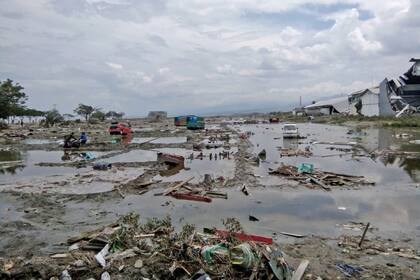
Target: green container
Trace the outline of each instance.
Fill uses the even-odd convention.
[[[300,173],[313,173],[314,169],[314,165],[310,163],[302,163],[297,166],[299,174]]]

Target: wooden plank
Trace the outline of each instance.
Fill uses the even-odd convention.
[[[350,178],[365,178],[362,176],[353,175],[345,174],[331,172],[325,171],[322,173],[331,175],[336,176],[338,176]]]
[[[303,276],[308,265],[309,265],[309,261],[307,260],[303,260],[299,265],[295,272],[294,272],[291,280],[298,280],[302,279]]]
[[[194,179],[194,176],[188,179],[183,181],[168,189],[163,193],[163,195],[167,195],[177,190],[190,181]]]
[[[190,193],[181,193],[173,192],[175,193],[170,193],[170,197],[171,196],[177,199],[189,200],[194,201],[205,202],[209,203],[213,201],[212,200],[210,197],[199,195],[194,194]]]
[[[331,188],[327,186],[319,180],[311,176],[308,176],[311,180],[313,182],[320,186],[325,190],[327,191],[331,191]]]
[[[267,237],[258,235],[255,235],[237,232],[230,232],[225,230],[215,229],[216,230],[204,228],[204,232],[219,235],[217,236],[225,238],[232,234],[236,239],[243,241],[251,241],[269,244],[269,245],[273,243],[273,239],[271,237]]]
[[[307,236],[304,235],[297,234],[285,232],[279,232],[280,234],[293,237],[298,238],[303,238]]]
[[[214,191],[207,191],[205,194],[205,195],[213,197],[218,197],[226,199],[228,199],[228,197],[227,193],[223,193]]]

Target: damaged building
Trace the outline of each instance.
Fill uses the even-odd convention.
[[[331,98],[331,99],[319,101],[304,107],[305,113],[308,115],[316,116],[317,115],[331,115],[336,114],[347,113],[349,110],[349,104],[347,96],[342,96],[344,97]]]
[[[416,107],[420,107],[420,59],[412,58],[410,62],[414,63],[409,69],[408,71],[395,80],[390,81],[389,84],[390,88],[397,94],[395,95],[401,96],[404,100],[406,102],[411,106]]]
[[[354,115],[360,115],[369,117],[376,116],[391,116],[395,115],[395,113],[391,106],[390,92],[387,85],[387,80],[385,79],[379,86],[365,89],[355,92],[350,94],[348,98],[350,111],[349,110],[349,114]]]
[[[364,89],[354,92],[345,97],[339,97],[316,102],[305,107],[304,108],[307,115],[324,115],[343,114],[358,115],[370,117],[375,116],[396,116],[398,117],[404,113],[411,112],[416,112],[418,107],[420,107],[420,59],[411,58],[410,62],[414,63],[407,72],[402,75],[397,79],[388,80],[386,77],[378,86]]]

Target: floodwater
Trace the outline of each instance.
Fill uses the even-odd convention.
[[[157,153],[153,151],[147,150],[135,149],[137,150],[132,150],[128,152],[124,153],[105,159],[105,161],[109,163],[126,162],[141,162],[156,161],[157,159]]]
[[[187,137],[158,137],[160,138],[152,137],[134,137],[131,141],[132,144],[142,144],[148,142],[154,144],[182,144],[187,142]]]
[[[153,193],[161,190],[150,192],[141,196],[129,195],[122,199],[103,200],[99,202],[87,201],[69,201],[62,204],[63,213],[60,217],[61,222],[52,228],[31,224],[31,228],[27,230],[25,236],[32,235],[33,243],[39,245],[44,253],[48,253],[65,249],[56,246],[67,238],[78,235],[81,231],[85,231],[114,222],[116,217],[132,212],[139,213],[144,222],[146,218],[170,216],[175,227],[179,228],[186,223],[196,224],[199,231],[203,227],[216,227],[223,228],[222,219],[233,217],[239,220],[247,232],[271,236],[275,234],[279,240],[286,241],[294,239],[278,235],[282,231],[306,235],[317,235],[333,237],[337,237],[341,234],[360,234],[359,231],[346,230],[339,225],[350,222],[371,222],[371,226],[378,229],[382,236],[395,239],[395,235],[413,238],[417,243],[420,238],[420,208],[418,204],[420,193],[416,190],[389,191],[385,192],[379,190],[365,191],[348,191],[340,190],[332,192],[316,192],[304,189],[296,191],[280,191],[274,188],[259,188],[250,190],[251,194],[246,197],[239,189],[227,189],[228,200],[220,199],[215,199],[210,203],[194,202],[174,199],[170,197],[154,196]],[[14,221],[20,219],[21,214],[14,216],[9,215],[2,218]],[[248,218],[249,213],[261,220],[252,223]],[[0,254],[4,245],[0,240]],[[18,211],[9,207],[7,212]]]
[[[205,174],[210,174],[215,179],[222,177],[226,179],[233,178],[235,169],[234,155],[237,151],[237,147],[229,149],[220,148],[212,149],[203,149],[203,158],[199,157],[200,152],[178,148],[166,148],[156,149],[156,151],[166,153],[180,155],[185,157],[185,169],[181,169],[173,175],[169,176],[163,176],[159,175],[154,178],[157,180],[161,180],[165,182],[170,182],[186,180],[191,177],[195,178],[190,182],[197,183],[203,181]],[[230,152],[229,158],[220,159],[218,154],[223,152]],[[217,158],[218,159],[213,155],[217,154]],[[210,154],[212,155],[210,160]],[[193,155],[191,159],[191,154]]]
[[[47,139],[43,139],[27,138],[29,139],[25,139],[23,142],[28,145],[37,145],[52,144],[56,143],[57,144],[63,142],[63,140],[57,140]]]
[[[264,187],[249,186],[250,196],[245,196],[238,188],[220,189],[228,194],[228,199],[215,199],[210,203],[186,201],[164,196],[153,196],[162,189],[154,189],[143,195],[127,195],[124,199],[120,197],[89,199],[71,199],[61,196],[50,198],[59,205],[60,213],[55,213],[54,222],[30,219],[23,211],[28,203],[6,192],[0,196],[0,233],[6,237],[0,239],[0,255],[5,254],[8,248],[18,249],[29,244],[44,253],[66,250],[58,245],[67,238],[112,222],[119,216],[133,211],[140,214],[141,218],[171,216],[174,225],[178,228],[187,223],[196,224],[198,231],[203,227],[222,227],[222,218],[237,217],[247,232],[270,236],[274,234],[283,241],[294,240],[277,234],[282,231],[306,235],[316,235],[336,237],[342,234],[360,234],[360,231],[345,230],[341,225],[351,222],[370,222],[373,228],[377,228],[381,236],[395,239],[409,237],[420,245],[420,189],[417,183],[420,179],[420,160],[397,157],[385,159],[353,156],[348,154],[339,156],[342,152],[328,149],[331,145],[313,143],[322,141],[335,142],[358,142],[367,152],[392,148],[401,150],[420,151],[420,145],[409,144],[408,140],[420,138],[417,132],[386,129],[373,129],[355,130],[347,127],[316,124],[298,124],[301,135],[308,138],[297,140],[282,140],[282,124],[234,126],[241,132],[251,131],[252,152],[256,154],[265,148],[268,158],[253,170],[261,177],[260,182]],[[185,156],[185,168],[172,176],[155,176],[165,181],[179,181],[195,175],[195,182],[203,181],[205,173],[212,175],[215,180],[219,175],[231,179],[234,175],[236,146],[228,150],[234,154],[230,159],[210,159],[209,155],[221,152],[223,148],[203,150],[203,159],[196,158],[200,153],[188,149],[166,148],[151,150],[134,150],[105,160],[112,162],[132,162],[156,160],[157,151]],[[268,174],[268,168],[276,168],[282,162],[295,165],[304,162],[312,163],[321,170],[365,176],[376,182],[376,186],[362,186],[356,190],[334,189],[329,193],[319,189],[311,190],[300,186],[280,188],[275,185],[292,184],[286,180]],[[24,160],[27,167],[21,171],[34,175],[42,170],[30,170],[37,167],[28,163],[44,161],[50,162],[59,161],[61,152],[30,151],[19,153],[0,154],[0,160]],[[89,176],[80,176],[81,183],[69,185],[90,191],[90,187],[112,188],[112,181],[121,175],[104,172],[96,176],[102,180],[109,176],[109,182],[94,181],[89,185]],[[277,147],[304,149],[308,146],[314,152],[314,157],[281,157]],[[133,167],[122,175],[127,180],[139,175],[143,171]],[[395,136],[405,132],[413,135],[411,139],[402,139]],[[260,219],[257,223],[248,220],[250,214]],[[19,236],[19,245],[13,235],[14,230]],[[77,169],[71,168],[69,172],[75,173]],[[193,159],[188,158],[193,153]]]
[[[408,140],[403,141],[395,137],[398,131],[387,129],[367,129],[356,131],[347,127],[318,124],[298,124],[300,135],[308,138],[304,139],[282,139],[282,124],[265,125],[247,125],[237,128],[243,132],[249,131],[253,133],[250,138],[255,155],[265,148],[267,155],[266,160],[260,163],[255,172],[262,177],[260,182],[266,185],[273,185],[286,182],[282,179],[268,174],[269,168],[276,168],[282,163],[293,165],[297,165],[301,163],[313,163],[315,167],[321,170],[354,175],[362,175],[375,182],[378,186],[393,185],[401,186],[415,182],[420,182],[420,159],[408,159],[404,157],[375,158],[367,157],[358,157],[351,154],[329,149],[330,147],[351,148],[351,145],[345,146],[337,146],[330,144],[316,144],[316,142],[340,142],[344,143],[355,142],[361,145],[365,151],[370,152],[392,148],[407,151],[420,151],[420,145],[408,144]],[[313,153],[312,157],[308,158],[300,156],[296,157],[280,157],[279,148],[287,148],[304,150],[307,146]]]
[[[0,162],[15,161],[22,161],[22,163],[4,168],[0,165],[0,184],[3,183],[19,180],[24,178],[39,177],[55,175],[72,174],[86,169],[79,169],[73,167],[38,166],[37,163],[59,163],[63,162],[63,156],[65,155],[63,151],[48,151],[40,150],[18,151],[12,150],[14,151],[0,151]],[[91,154],[97,157],[104,154],[103,152],[91,152]],[[75,156],[70,157],[74,160],[81,159],[74,155]]]

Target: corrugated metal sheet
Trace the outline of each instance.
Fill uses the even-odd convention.
[[[340,113],[344,113],[349,111],[349,103],[348,98],[349,97],[345,96],[343,97],[339,97],[321,101],[315,103],[307,106],[304,108],[310,110],[329,107],[334,107],[336,111]]]

